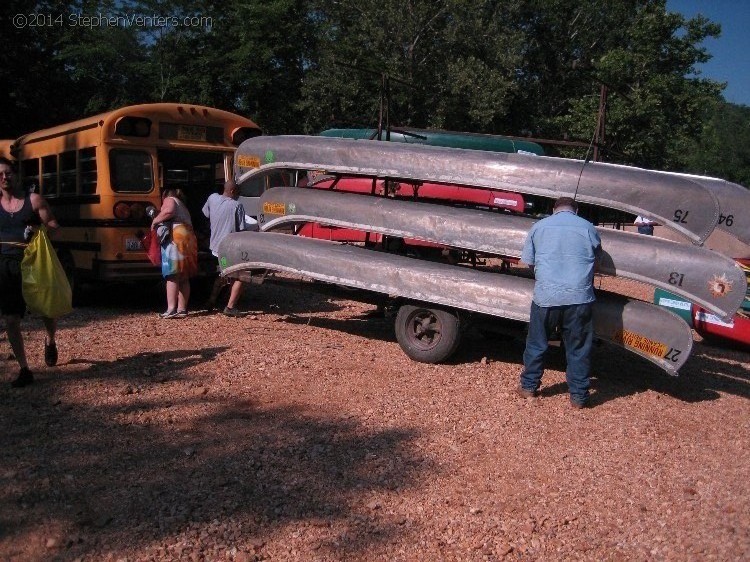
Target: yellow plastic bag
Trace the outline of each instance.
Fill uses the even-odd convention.
[[[22,293],[27,306],[31,311],[50,318],[56,318],[72,311],[72,291],[64,270],[48,237],[45,228],[41,227],[36,233],[24,251],[24,256],[21,263],[22,285]]]

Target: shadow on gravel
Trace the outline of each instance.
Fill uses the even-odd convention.
[[[592,356],[592,404],[596,405],[618,398],[652,390],[686,402],[698,402],[718,399],[722,392],[750,399],[750,371],[745,365],[748,361],[748,353],[696,342],[690,358],[677,377],[672,377],[645,359],[616,346],[604,344],[595,347]],[[522,365],[525,341],[521,338],[485,335],[470,331],[452,361],[458,363],[479,361],[483,358],[490,360]],[[558,348],[550,347],[547,358],[547,368],[565,371],[565,357]],[[545,387],[543,382],[542,397],[568,393],[567,384],[558,384]]]
[[[616,346],[604,344],[595,347],[592,356],[592,405],[598,405],[614,399],[651,390],[662,393],[686,402],[698,402],[718,399],[721,391],[750,399],[750,371],[742,363],[749,361],[747,352],[718,347],[696,342],[690,358],[677,377],[670,376],[647,360]],[[498,334],[484,334],[472,327],[464,335],[463,340],[455,355],[448,360],[447,364],[457,364],[478,362],[485,358],[490,361],[518,364],[523,364],[524,338]],[[338,331],[367,338],[385,341],[395,341],[392,318],[351,318],[337,319],[327,318],[289,317],[287,322]],[[560,349],[551,346],[546,361],[546,368],[565,371],[565,358]],[[565,384],[544,387],[541,395],[567,394],[568,390]]]
[[[166,307],[165,289],[163,282],[134,283],[86,285],[72,314],[63,318],[60,324],[64,327],[81,325],[84,321],[74,313],[77,309],[95,309],[98,316],[110,318],[135,312],[152,311],[156,314],[164,311]],[[272,284],[254,285],[247,284],[240,300],[240,307],[244,310],[295,314],[309,312],[332,312],[343,308],[324,295],[296,290],[287,290],[282,286]],[[189,308],[192,313],[199,314],[205,311],[205,290],[192,294]],[[224,291],[216,304],[222,309],[228,297],[228,291]]]
[[[341,319],[337,318],[302,316],[294,315],[284,319],[284,322],[297,325],[307,325],[313,328],[329,330],[381,341],[396,341],[393,326],[393,320],[385,318],[358,317],[354,318],[350,317]]]
[[[420,484],[434,468],[411,445],[418,433],[408,428],[373,430],[356,419],[326,416],[297,407],[258,408],[253,402],[209,393],[195,375],[184,372],[188,367],[211,360],[223,347],[141,354],[116,361],[94,363],[51,383],[43,381],[20,392],[3,386],[0,390],[0,404],[5,430],[0,435],[0,559],[35,559],[26,533],[33,529],[37,554],[65,561],[83,557],[102,560],[107,554],[134,550],[170,559],[185,559],[204,545],[221,547],[207,558],[223,558],[225,550],[235,547],[261,555],[266,539],[291,525],[300,530],[300,522],[323,529],[324,538],[311,547],[321,553],[333,552],[342,559],[356,558],[358,550],[389,541],[404,531],[403,522],[369,504],[371,491],[397,491]],[[95,405],[66,401],[66,387],[85,384],[102,390],[102,399]],[[45,523],[64,528],[66,534],[52,550],[45,550]],[[347,537],[326,533],[331,520],[347,519]],[[174,545],[170,552],[158,551],[158,545],[184,540],[192,546]],[[170,385],[182,385],[174,400],[167,399]]]
[[[101,378],[108,382],[119,378],[122,383],[130,382],[144,384],[155,382],[161,383],[172,378],[179,378],[183,370],[199,364],[213,360],[219,354],[230,349],[229,347],[215,347],[192,350],[172,350],[153,352],[143,352],[113,361],[98,361],[74,358],[67,363],[74,364],[88,365],[88,367],[70,375],[66,374],[66,379]]]

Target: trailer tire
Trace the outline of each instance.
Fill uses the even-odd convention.
[[[450,357],[456,350],[460,343],[461,335],[460,319],[456,313],[448,310],[408,304],[400,307],[395,320],[395,331],[397,340],[407,356],[416,361],[427,363],[439,363]]]

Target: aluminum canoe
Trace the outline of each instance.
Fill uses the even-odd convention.
[[[720,214],[716,228],[728,233],[745,244],[750,244],[750,189],[746,188],[741,185],[717,178],[688,174],[665,172],[664,173],[687,179],[699,184],[713,192],[718,199]]]
[[[233,277],[253,269],[266,269],[294,274],[310,279],[387,295],[499,317],[528,322],[533,289],[533,280],[515,276],[484,272],[465,267],[425,261],[363,248],[272,232],[241,232],[228,235],[221,243],[218,251],[223,275]],[[686,323],[676,315],[658,306],[599,291],[594,309],[595,334],[598,338],[620,346],[645,358],[671,374],[676,374],[688,357],[692,348],[692,333]]]
[[[277,187],[266,191],[260,198],[259,226],[265,231],[295,223],[312,222],[399,237],[416,239],[499,256],[520,257],[527,233],[536,220],[516,215],[357,194],[301,188]],[[727,320],[732,318],[744,301],[747,285],[745,273],[734,260],[707,249],[678,243],[664,239],[599,227],[603,249],[598,270],[602,273],[624,277],[651,284],[682,296]]]
[[[235,160],[235,177],[240,184],[274,169],[320,170],[332,173],[398,179],[406,179],[498,189],[555,198],[562,196],[575,196],[579,201],[650,217],[684,235],[695,244],[702,244],[716,226],[720,213],[716,196],[709,190],[690,179],[630,167],[558,158],[384,142],[308,136],[266,136],[246,140],[237,149]]]

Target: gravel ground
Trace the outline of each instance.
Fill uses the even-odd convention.
[[[241,304],[253,312],[241,320],[199,312],[183,320],[160,321],[161,297],[136,296],[128,288],[99,291],[60,323],[58,367],[42,369],[43,329],[38,318],[24,321],[29,356],[39,382],[19,391],[7,385],[17,369],[4,336],[0,341],[2,380],[0,404],[4,430],[0,439],[0,560],[237,560],[599,560],[746,560],[750,558],[750,358],[747,352],[711,347],[698,341],[680,377],[672,378],[632,354],[604,345],[594,353],[594,408],[578,411],[570,409],[561,360],[552,358],[541,398],[525,401],[515,396],[524,342],[491,340],[475,334],[448,365],[426,365],[410,361],[395,342],[391,320],[368,318],[369,305],[265,285],[251,287]],[[652,290],[635,283],[604,278],[601,286],[650,301]]]

